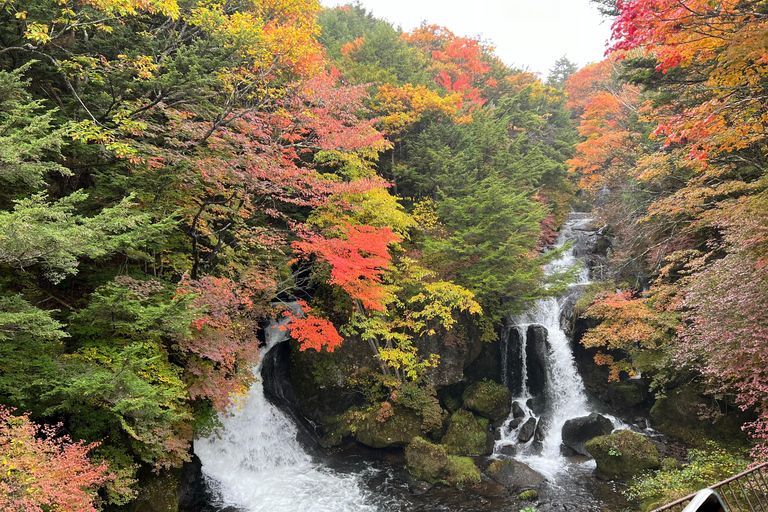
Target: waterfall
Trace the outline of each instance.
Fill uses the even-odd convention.
[[[266,399],[262,382],[258,381],[253,384],[244,400],[227,415],[220,418],[223,427],[219,437],[215,435],[196,441],[194,448],[203,465],[202,470],[207,480],[219,494],[222,507],[232,506],[248,512],[326,512],[362,512],[375,510],[361,486],[360,476],[340,474],[314,463],[296,439],[297,427],[285,414]],[[266,344],[262,349],[262,359],[276,345],[287,338],[287,332],[279,329],[289,320],[274,322],[265,330]],[[261,361],[253,370],[257,378],[261,379]]]
[[[511,416],[501,428],[501,438],[496,444],[496,453],[506,446],[518,443],[518,429],[529,418],[535,415],[526,404],[532,396],[529,389],[529,372],[533,369],[528,361],[530,352],[529,327],[534,326],[546,328],[546,342],[543,348],[544,356],[545,383],[543,397],[544,411],[538,419],[539,423],[536,439],[518,447],[516,457],[546,476],[553,477],[565,468],[565,460],[560,451],[562,427],[568,419],[588,415],[591,411],[587,399],[583,382],[578,373],[568,337],[561,327],[562,308],[565,301],[552,298],[538,299],[530,309],[520,316],[510,318],[508,323],[513,327],[504,333],[508,336],[514,330],[520,339],[522,363],[521,367],[523,384],[521,395],[513,399],[520,404],[525,414],[522,421]],[[564,269],[578,263],[572,246],[557,260],[548,265],[545,270],[549,273]],[[583,227],[590,219],[576,218],[568,221],[561,232],[558,241],[558,248],[574,238],[574,227]],[[576,285],[588,284],[588,270],[584,266],[579,274]],[[508,341],[504,342],[504,349],[508,349]],[[501,357],[506,361],[508,354]]]

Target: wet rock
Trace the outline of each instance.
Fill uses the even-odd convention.
[[[534,435],[536,429],[537,421],[535,418],[529,418],[521,428],[518,434],[518,441],[522,443],[526,443],[532,439]]]
[[[537,325],[531,325],[527,331],[526,355],[527,375],[527,384],[530,394],[535,397],[543,395],[546,387],[546,374],[548,347],[547,330],[543,326]]]
[[[525,420],[525,418],[514,418],[511,422],[510,420],[509,428],[512,430],[517,429]]]
[[[422,419],[414,410],[399,406],[393,406],[394,414],[384,422],[379,421],[375,411],[368,412],[357,419],[356,436],[357,441],[367,446],[375,448],[400,447],[409,444],[413,438],[422,435]]]
[[[515,418],[521,418],[525,417],[526,414],[519,402],[516,401],[512,403],[511,410],[514,419]]]
[[[510,443],[511,444],[506,444],[501,447],[500,452],[503,455],[510,456],[510,457],[515,455],[517,450],[515,445]]]
[[[653,441],[641,435],[628,430],[623,430],[607,436],[599,436],[587,442],[585,447],[589,454],[593,456],[597,464],[596,475],[600,478],[615,480],[628,480],[643,471],[651,469],[658,469],[660,465],[659,453]]]
[[[505,418],[509,415],[511,407],[511,392],[504,386],[492,381],[485,380],[470,385],[463,394],[463,402],[464,408],[474,411],[483,416],[491,420],[497,420]]]
[[[610,434],[613,429],[613,425],[609,419],[596,413],[593,413],[587,416],[571,419],[566,421],[562,429],[562,439],[565,455],[572,455],[577,454],[586,456],[590,456],[584,446],[586,442],[596,437]]]
[[[488,435],[487,420],[485,420],[485,428],[475,417],[470,411],[462,409],[454,413],[449,420],[449,425],[446,433],[441,442],[445,447],[448,453],[454,455],[480,455],[492,452],[492,446],[490,452],[487,449],[487,441]]]
[[[496,460],[490,464],[486,470],[486,474],[493,480],[506,487],[518,491],[532,488],[540,486],[544,481],[544,477],[523,463],[512,459]]]

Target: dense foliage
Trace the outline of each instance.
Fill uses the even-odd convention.
[[[281,314],[293,316],[288,328],[303,349],[332,351],[342,343],[367,343],[379,364],[371,376],[386,400],[421,411],[428,424],[440,424],[440,413],[427,375],[439,359],[416,348],[418,338],[445,334],[461,315],[477,323],[487,340],[494,336],[494,322],[535,296],[556,291],[564,282],[562,275],[543,281],[541,249],[550,244],[574,193],[566,173],[574,139],[561,84],[570,69],[565,61],[551,85],[504,65],[487,45],[430,25],[406,34],[371,16],[359,5],[322,10],[314,0],[212,2],[163,0],[8,1],[0,5],[0,404],[17,409],[2,409],[0,446],[15,468],[1,479],[12,508],[78,510],[129,502],[135,494],[138,468],[175,468],[188,459],[191,439],[215,426],[216,418],[252,383],[262,323]],[[39,482],[13,480],[22,468],[48,458]],[[283,305],[298,299],[303,313]],[[71,485],[52,489],[52,477]]]
[[[766,191],[765,98],[768,54],[763,43],[768,9],[765,1],[623,0],[599,2],[606,13],[614,15],[612,52],[605,62],[590,65],[571,76],[566,83],[570,104],[580,115],[579,133],[585,138],[570,163],[583,188],[601,197],[600,217],[612,231],[611,271],[621,292],[600,294],[585,314],[603,323],[586,335],[584,344],[605,349],[597,357],[599,363],[611,366],[613,378],[639,371],[653,377],[660,393],[694,379],[700,390],[747,410],[755,410],[758,420],[744,426],[758,441],[752,455],[765,459],[768,417],[768,395],[765,383],[766,344],[765,315],[768,286],[765,270]]]

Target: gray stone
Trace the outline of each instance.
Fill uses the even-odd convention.
[[[568,455],[576,454],[589,456],[584,444],[595,437],[611,434],[613,426],[610,420],[603,416],[596,413],[593,413],[587,416],[571,419],[566,421],[562,429],[562,441],[566,449],[564,453]]]
[[[529,418],[523,426],[518,433],[518,441],[522,443],[526,443],[532,439],[534,435],[536,428],[537,422],[535,418]]]

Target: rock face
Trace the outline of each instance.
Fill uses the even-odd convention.
[[[407,463],[407,470],[414,476],[432,483],[443,480],[452,485],[462,485],[479,482],[481,477],[480,472],[472,460],[467,457],[448,456],[444,446],[433,444],[420,437],[415,437],[405,449],[405,455]]]
[[[401,447],[408,445],[413,438],[422,435],[422,419],[414,410],[395,405],[393,409],[394,414],[384,422],[378,421],[375,411],[371,411],[358,420],[355,437],[359,443],[375,448]]]
[[[463,402],[464,408],[474,411],[488,419],[493,420],[499,420],[508,416],[511,408],[511,392],[504,386],[495,382],[484,380],[486,381],[477,382],[469,386],[463,394]]]
[[[488,453],[487,447],[488,429],[483,427],[471,412],[463,409],[461,409],[453,414],[450,419],[448,429],[442,441],[442,443],[449,454],[456,455],[469,455],[474,456]]]
[[[657,400],[650,412],[653,427],[667,435],[689,442],[702,436],[724,441],[745,440],[745,434],[740,426],[754,419],[754,413],[750,411],[744,412],[735,407],[726,407],[726,414],[722,415],[714,420],[700,419],[700,409],[711,407],[712,399],[698,394],[692,387],[683,386],[675,390],[668,392],[665,397]]]
[[[523,463],[512,459],[493,461],[486,470],[487,475],[500,484],[515,491],[520,491],[538,487],[545,481],[544,477]]]
[[[546,375],[548,347],[547,332],[546,328],[538,325],[531,325],[527,331],[526,356],[528,390],[531,396],[538,397],[543,395],[546,387]]]
[[[518,441],[521,443],[526,443],[532,439],[536,430],[537,420],[532,417],[527,420],[518,433]]]
[[[593,456],[597,464],[596,475],[601,478],[613,480],[627,480],[643,471],[660,468],[660,460],[658,451],[654,443],[650,439],[625,429],[614,434],[597,437],[587,442],[585,446],[589,454]]]
[[[589,455],[584,445],[590,440],[596,437],[610,434],[613,429],[612,422],[603,416],[596,413],[593,413],[588,416],[571,419],[566,421],[562,429],[563,454],[568,455],[573,455],[577,454],[587,456]]]

